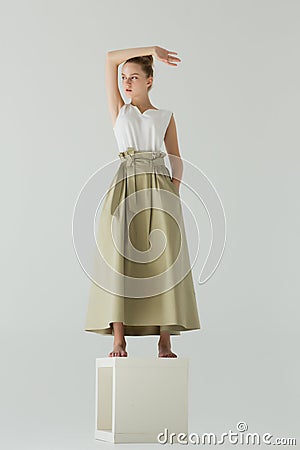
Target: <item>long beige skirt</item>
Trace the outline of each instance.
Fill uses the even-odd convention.
[[[167,331],[172,335],[180,335],[182,331],[199,329],[200,325],[183,217],[180,196],[177,188],[171,180],[170,172],[165,164],[166,153],[161,151],[141,151],[129,148],[126,152],[119,154],[121,161],[118,169],[105,196],[98,226],[97,244],[99,251],[95,257],[93,279],[89,294],[85,331],[106,335],[114,335],[112,322],[123,322],[125,336],[159,335],[161,331]]]

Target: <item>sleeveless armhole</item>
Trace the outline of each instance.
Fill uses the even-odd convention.
[[[164,140],[165,138],[168,127],[170,123],[171,118],[173,114],[173,112],[171,111],[167,111],[168,114],[166,116],[166,120],[164,134]]]
[[[124,103],[119,110],[119,111],[113,126],[113,128],[112,126],[113,130],[116,128],[116,125],[120,116],[123,114],[123,110],[124,111],[127,104],[125,103]]]

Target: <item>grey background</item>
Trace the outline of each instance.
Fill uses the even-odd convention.
[[[202,329],[173,338],[173,349],[178,355],[190,357],[190,432],[219,434],[236,429],[237,421],[246,420],[249,432],[271,433],[276,437],[297,437],[299,413],[299,209],[299,31],[300,3],[295,1],[165,1],[113,2],[60,0],[1,2],[1,195],[1,273],[1,443],[4,449],[92,449],[111,445],[94,440],[94,358],[106,356],[111,349],[113,339],[83,332],[87,303],[89,281],[77,261],[72,242],[71,225],[73,210],[78,193],[90,175],[118,154],[105,94],[104,59],[107,50],[157,45],[177,52],[182,61],[177,69],[156,61],[155,83],[150,96],[154,106],[174,110],[181,154],[199,167],[210,179],[221,196],[227,219],[227,243],[220,266],[207,284],[196,287]],[[156,357],[157,337],[127,338],[129,355]],[[205,242],[209,237],[208,224],[198,224]],[[193,275],[198,276],[201,265],[198,261]]]

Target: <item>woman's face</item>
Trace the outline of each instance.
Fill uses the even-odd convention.
[[[148,89],[150,85],[152,79],[150,76],[147,80],[145,73],[142,70],[139,64],[131,63],[127,63],[123,66],[122,77],[122,86],[124,91],[127,96],[131,98],[135,96],[143,96],[147,95]]]

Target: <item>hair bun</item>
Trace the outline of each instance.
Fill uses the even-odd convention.
[[[151,55],[145,55],[142,57],[150,62],[148,63],[151,63],[152,65],[153,61],[153,56]]]

